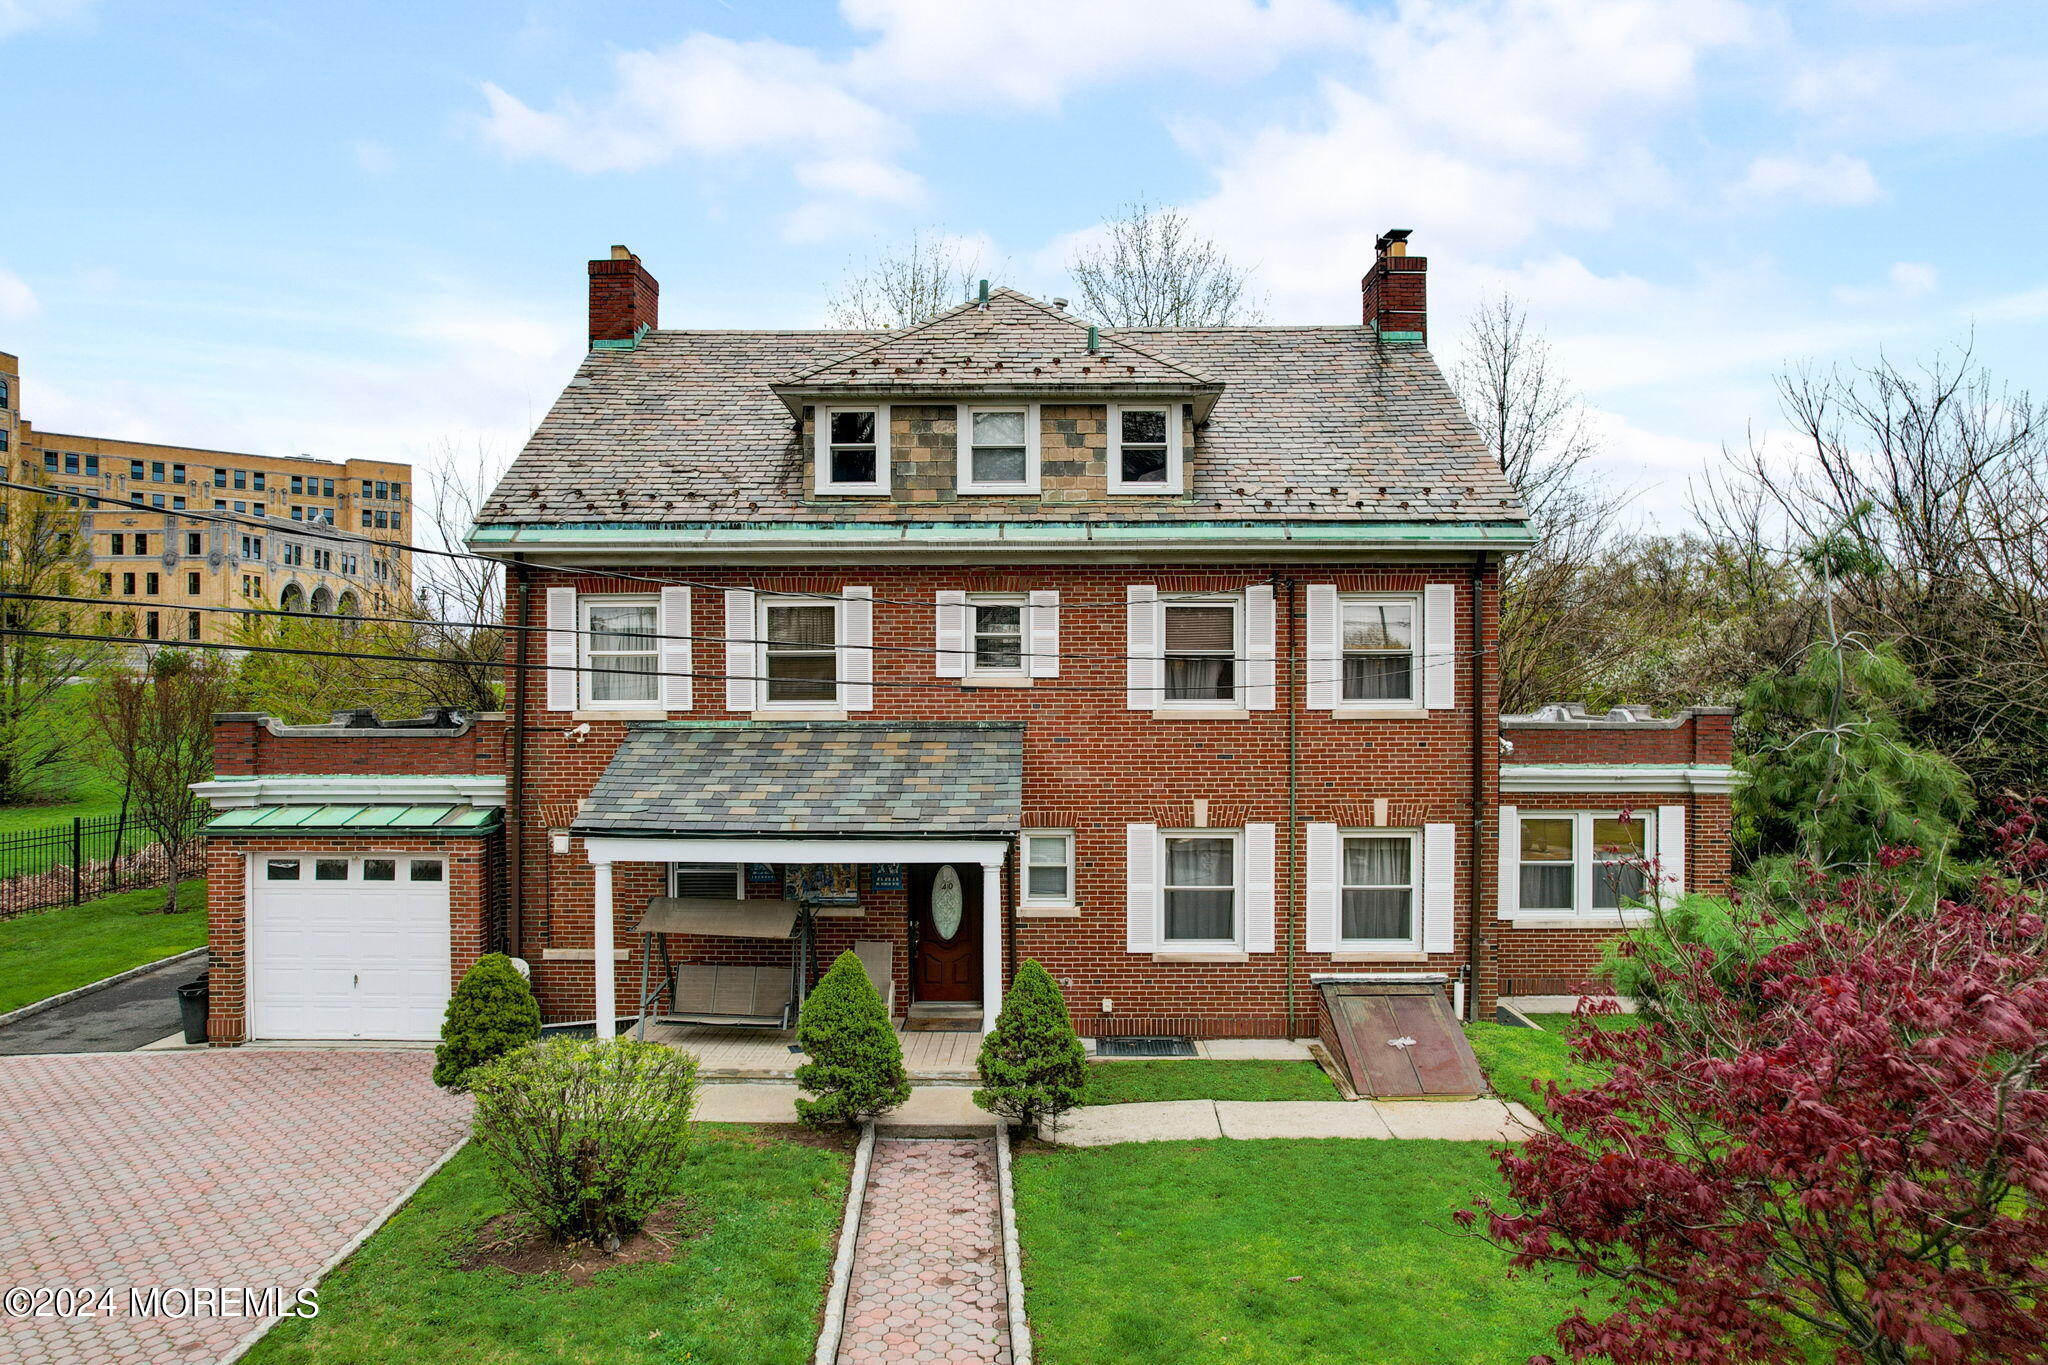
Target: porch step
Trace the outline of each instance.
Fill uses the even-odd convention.
[[[980,1002],[917,1002],[909,1005],[902,1028],[906,1032],[978,1032],[982,1028],[983,1010]]]

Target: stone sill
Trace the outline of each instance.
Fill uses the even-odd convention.
[[[1153,709],[1152,716],[1155,720],[1250,720],[1251,712],[1246,709],[1230,709],[1176,708],[1163,707]]]
[[[1343,720],[1427,720],[1431,713],[1425,708],[1400,707],[1346,707],[1340,706],[1329,712],[1333,718]]]
[[[1250,954],[1242,952],[1215,952],[1209,953],[1196,952],[1192,953],[1154,953],[1151,960],[1155,963],[1168,964],[1225,964],[1246,963],[1250,962]]]
[[[1400,951],[1340,950],[1330,954],[1330,961],[1337,962],[1364,963],[1369,962],[1399,963],[1406,964],[1425,963],[1430,960],[1430,955],[1422,952]]]
[[[968,688],[1031,688],[1035,682],[1033,678],[1021,676],[974,676],[970,675],[960,680],[960,686]]]
[[[1017,915],[1023,918],[1078,918],[1081,914],[1081,908],[1075,905],[1061,906],[1035,906],[1028,905],[1018,908]]]
[[[618,708],[612,709],[577,710],[570,713],[570,719],[581,722],[596,721],[626,722],[631,721],[659,721],[667,719],[667,710],[658,708]]]
[[[849,715],[845,709],[803,709],[797,708],[777,709],[757,709],[750,714],[750,719],[755,722],[772,721],[846,721]]]
[[[1595,915],[1591,916],[1518,914],[1497,916],[1500,921],[1518,928],[1537,929],[1586,929],[1612,931],[1639,927],[1649,922],[1651,917],[1646,912],[1624,915]]]
[[[596,948],[567,948],[547,947],[542,950],[542,960],[547,961],[579,961],[594,962],[596,958]],[[613,957],[615,961],[625,961],[629,953],[629,949],[613,949]]]

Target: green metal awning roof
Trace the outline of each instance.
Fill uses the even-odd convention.
[[[290,831],[330,833],[397,832],[473,832],[496,826],[503,813],[498,809],[449,805],[367,804],[345,804],[284,806],[276,805],[233,808],[218,813],[208,824],[207,833],[280,833]]]

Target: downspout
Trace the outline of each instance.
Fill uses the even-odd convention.
[[[1468,929],[1467,998],[1468,1019],[1478,1022],[1482,959],[1482,900],[1486,883],[1484,861],[1486,731],[1484,698],[1486,685],[1483,596],[1483,585],[1488,556],[1475,556],[1471,574],[1471,665],[1472,739],[1470,828],[1472,855],[1471,860],[1470,917]]]
[[[511,574],[511,618],[515,625],[513,649],[515,661],[512,680],[509,725],[507,798],[511,844],[508,872],[508,904],[505,924],[510,956],[522,957],[526,819],[525,766],[525,740],[528,693],[528,644],[529,570],[523,555],[514,557]]]
[[[1300,865],[1298,799],[1300,656],[1296,615],[1296,582],[1274,571],[1273,580],[1276,588],[1284,589],[1288,670],[1287,691],[1287,913],[1285,917],[1285,990],[1286,1032],[1291,1038],[1296,1030],[1296,931],[1300,906]]]

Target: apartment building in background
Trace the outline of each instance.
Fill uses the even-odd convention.
[[[24,418],[19,358],[0,351],[0,452],[15,475],[46,479],[73,498],[93,560],[84,591],[105,601],[102,625],[146,639],[233,642],[240,616],[217,608],[274,607],[320,615],[349,615],[410,591],[410,558],[399,549],[414,533],[411,466],[393,461],[258,455],[38,430]]]

